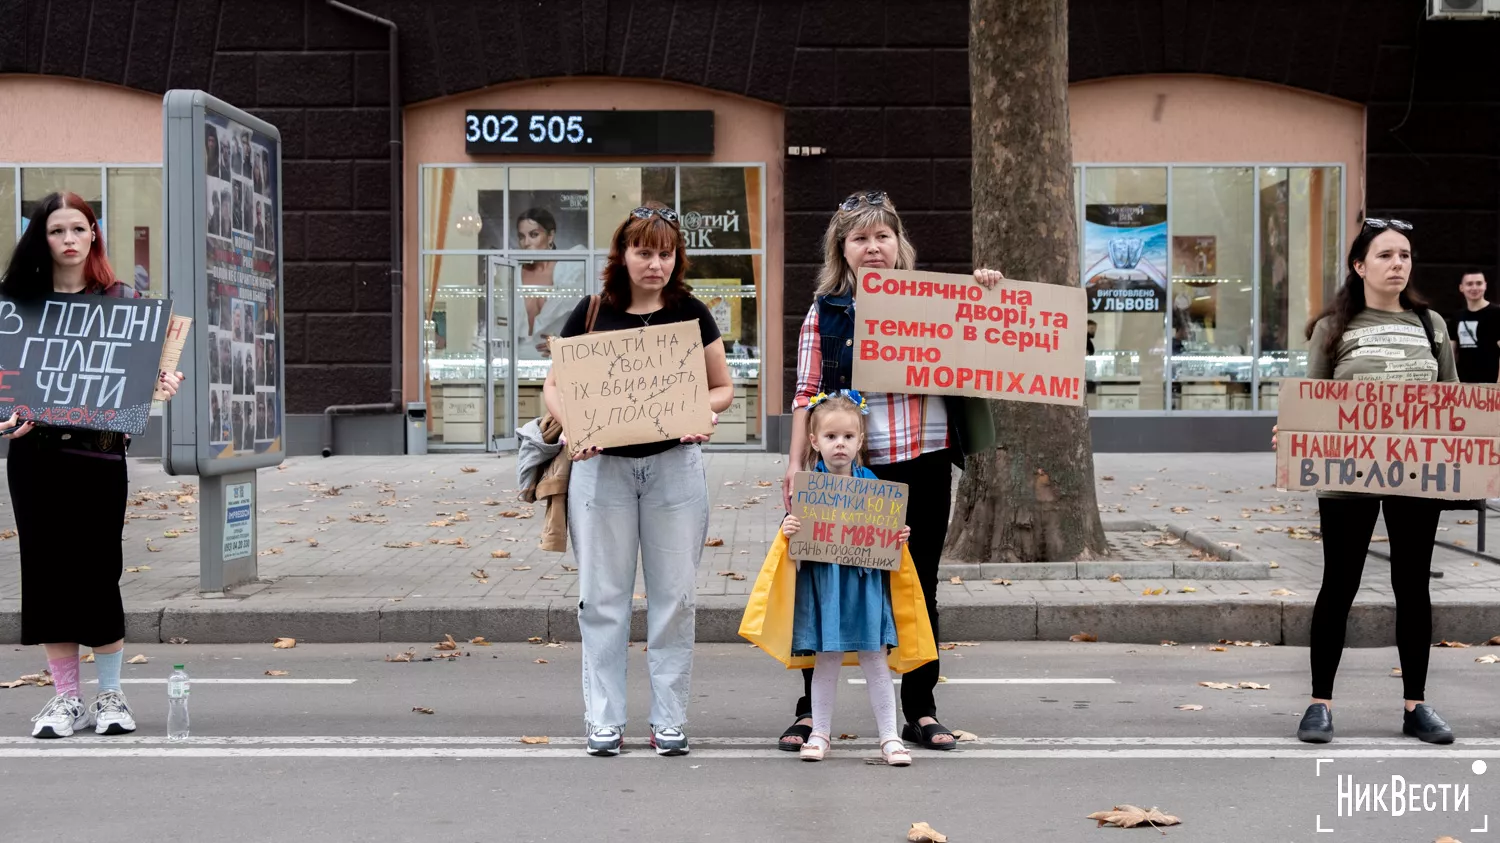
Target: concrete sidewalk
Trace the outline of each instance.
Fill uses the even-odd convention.
[[[151,461],[132,462],[132,500],[124,533],[127,567],[124,584],[131,640],[237,644],[287,636],[318,642],[406,641],[482,635],[491,640],[576,639],[577,565],[572,555],[537,550],[544,510],[515,500],[514,457],[472,456],[298,458],[260,475],[260,581],[213,596],[198,594],[198,505],[192,478],[169,478]],[[1304,644],[1321,573],[1315,498],[1271,489],[1272,455],[1101,455],[1096,456],[1100,508],[1111,538],[1111,558],[1094,562],[1032,565],[949,565],[938,590],[944,640],[1061,639],[1086,631],[1105,641],[1145,642],[1237,639]],[[782,513],[778,497],[784,458],[772,454],[710,453],[706,459],[712,508],[710,536],[723,542],[705,549],[698,577],[698,637],[704,641],[734,641],[745,601]],[[1500,632],[1500,565],[1464,551],[1476,544],[1473,512],[1446,513],[1440,540],[1456,546],[1438,550],[1432,584],[1437,637],[1481,641]],[[1394,642],[1389,563],[1372,555],[1350,630],[1351,645],[1382,646]],[[0,539],[0,644],[19,640],[19,561],[15,539]],[[0,487],[0,530],[14,529],[6,492]],[[636,599],[636,637],[643,637],[644,599]],[[1204,549],[1214,550],[1225,562],[1205,561]]]

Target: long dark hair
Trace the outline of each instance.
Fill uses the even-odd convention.
[[[1346,261],[1347,273],[1332,303],[1321,313],[1311,319],[1306,326],[1305,337],[1310,340],[1318,323],[1325,319],[1329,320],[1325,352],[1331,357],[1336,356],[1338,345],[1349,323],[1366,308],[1364,281],[1355,270],[1355,263],[1366,261],[1372,241],[1381,234],[1391,229],[1364,225],[1351,244]],[[1415,311],[1423,322],[1427,320],[1428,303],[1413,288],[1412,279],[1408,277],[1407,284],[1399,295],[1399,302],[1404,309]],[[1407,230],[1398,232],[1410,240],[1412,232]]]
[[[620,310],[628,309],[632,300],[629,272],[625,264],[625,255],[630,248],[639,246],[654,250],[675,249],[676,259],[672,271],[661,293],[661,300],[664,308],[672,307],[690,294],[693,289],[682,280],[688,265],[683,234],[679,227],[656,213],[643,219],[630,215],[616,230],[612,239],[606,265],[601,274],[603,303]],[[661,203],[648,203],[645,207],[662,208]]]
[[[93,237],[84,266],[85,293],[100,293],[118,282],[107,259],[103,235],[94,212],[85,200],[71,192],[54,192],[43,198],[31,215],[24,233],[18,241],[6,271],[0,278],[0,292],[12,299],[38,298],[52,293],[54,260],[47,238],[48,220],[52,213],[62,209],[76,209],[84,215]]]

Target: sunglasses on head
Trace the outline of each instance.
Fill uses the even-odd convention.
[[[634,209],[631,213],[632,217],[643,220],[648,219],[653,215],[658,216],[665,221],[674,226],[678,225],[679,215],[675,210],[666,207],[656,208],[642,206]]]
[[[872,206],[884,205],[888,195],[883,191],[871,191],[866,193],[853,195],[846,199],[839,205],[839,209],[846,212],[855,210],[862,201]]]
[[[1403,231],[1409,231],[1413,229],[1413,225],[1410,222],[1398,219],[1389,219],[1367,218],[1363,222],[1364,227],[1379,229],[1391,229]]]

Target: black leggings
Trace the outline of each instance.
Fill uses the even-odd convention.
[[[1357,592],[1377,517],[1383,504],[1389,536],[1393,589],[1396,606],[1396,636],[1406,700],[1423,700],[1432,631],[1429,579],[1435,535],[1442,504],[1428,499],[1394,496],[1350,498],[1319,497],[1320,515],[1325,564],[1322,585],[1316,601],[1311,627],[1310,655],[1313,698],[1332,699],[1334,682],[1344,646],[1348,617]]]
[[[908,547],[921,584],[935,641],[940,641],[937,601],[938,568],[951,514],[953,451],[946,449],[921,455],[914,459],[892,464],[870,466],[870,470],[881,480],[908,484],[912,490],[906,523],[913,528]],[[903,675],[900,690],[902,711],[907,722],[916,723],[923,717],[937,717],[934,690],[940,675],[939,663],[937,659]],[[796,704],[797,719],[811,716],[811,669],[803,669],[804,695]]]

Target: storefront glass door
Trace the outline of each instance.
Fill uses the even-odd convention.
[[[486,368],[486,390],[488,428],[485,435],[489,451],[495,451],[515,448],[517,443],[517,341],[515,311],[516,292],[515,287],[516,265],[508,259],[490,256],[487,260],[486,286],[488,345],[488,364]]]

